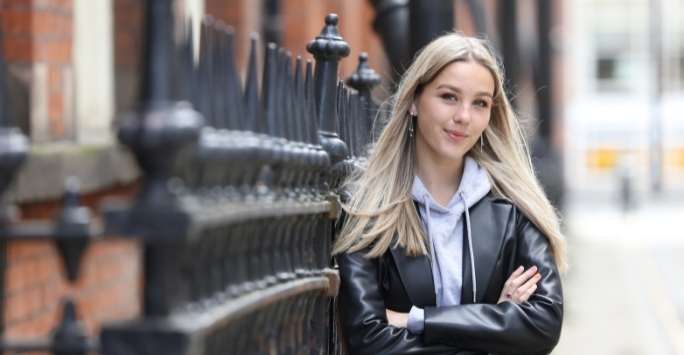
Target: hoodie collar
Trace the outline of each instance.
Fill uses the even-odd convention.
[[[460,212],[464,209],[463,202],[459,202],[459,196],[465,200],[465,204],[469,208],[489,193],[491,186],[487,172],[470,156],[465,156],[463,171],[462,177],[457,191],[450,200],[447,206],[443,206],[435,201],[418,175],[415,175],[411,193],[413,200],[420,204],[424,207],[429,206],[430,210],[439,213]]]

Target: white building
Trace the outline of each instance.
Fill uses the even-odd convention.
[[[653,185],[660,181],[664,194],[677,195],[684,191],[684,21],[684,0],[575,0],[564,2],[566,18],[564,53],[566,86],[564,139],[567,184],[570,194],[611,197],[620,189],[618,176],[627,169],[633,177],[633,187],[642,196],[650,192]],[[658,176],[657,166],[661,166],[662,176]]]

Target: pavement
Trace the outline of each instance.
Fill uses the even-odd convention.
[[[572,201],[565,210],[563,222],[568,240],[568,248],[570,268],[564,279],[565,314],[563,330],[560,341],[553,354],[558,355],[580,354],[585,355],[684,355],[684,227],[684,198],[654,201],[642,201],[635,209],[625,212],[605,202],[589,201]]]

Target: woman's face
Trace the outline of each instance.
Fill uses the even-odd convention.
[[[417,114],[416,144],[427,154],[432,155],[435,161],[459,161],[478,141],[482,133],[489,123],[495,86],[494,78],[486,67],[474,61],[454,62],[445,67],[432,81],[423,87],[422,91],[415,100],[411,108],[412,112]]]

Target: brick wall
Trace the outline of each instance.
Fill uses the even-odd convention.
[[[134,108],[135,101],[138,96],[138,91],[141,57],[142,41],[144,40],[142,36],[143,28],[143,8],[144,2],[139,0],[113,0],[114,15],[113,13],[114,38],[115,94],[115,111],[119,114],[126,112]]]
[[[3,299],[3,337],[14,339],[47,336],[60,319],[62,297],[69,296],[76,301],[78,317],[84,321],[88,331],[95,335],[103,322],[133,317],[140,312],[141,268],[140,247],[134,241],[109,238],[92,242],[83,258],[80,277],[73,285],[64,278],[62,262],[53,244],[47,241],[12,241],[7,244]],[[73,138],[73,78],[74,0],[0,0],[0,20],[4,36],[2,44],[12,78],[10,85],[11,94],[24,90],[27,98],[23,114],[17,115],[26,122],[26,129],[33,142],[49,142]],[[341,77],[347,77],[356,67],[356,57],[360,51],[369,51],[373,68],[382,72],[386,66],[382,46],[371,28],[373,13],[366,0],[339,0],[311,1],[291,0],[282,2],[283,45],[306,58],[310,58],[304,46],[321,31],[326,13],[338,12],[342,34],[352,47],[352,53],[341,65]],[[113,0],[115,91],[117,113],[131,109],[135,99],[141,59],[142,0]],[[250,32],[261,31],[261,9],[258,1],[238,0],[234,1],[206,0],[205,11],[235,26],[238,37],[238,61],[244,70]],[[60,201],[40,201],[19,205],[23,219],[52,219],[58,210]],[[83,196],[83,201],[95,211],[104,196],[121,195],[131,199],[135,192],[134,185]]]
[[[73,285],[67,281],[64,274],[62,260],[52,242],[46,241],[13,241],[8,243],[7,248],[3,308],[4,306],[4,337],[14,340],[47,336],[59,321],[61,316],[63,297],[68,296],[75,300],[79,319],[83,320],[87,330],[91,335],[97,333],[101,325],[108,321],[132,318],[140,312],[141,281],[142,270],[139,244],[134,241],[110,237],[98,240],[90,244],[82,260],[79,277]],[[21,215],[25,220],[38,219],[51,219],[59,209],[60,201],[37,202],[20,205]],[[104,191],[83,196],[81,201],[95,212],[103,199],[114,196],[132,198],[136,191],[135,185],[114,188]]]
[[[34,141],[50,141],[68,138],[73,134],[72,120],[73,110],[73,86],[71,53],[73,42],[73,0],[5,0],[0,3],[0,15],[4,37],[4,52],[10,67],[11,74],[19,78],[16,85],[26,85],[29,89],[28,110],[21,110],[24,116],[16,118],[28,122],[24,123]]]
[[[53,244],[47,241],[11,242],[7,248],[7,262],[5,292],[4,337],[12,339],[39,337],[48,335],[60,320],[62,308],[61,303],[65,296],[72,297],[76,301],[78,317],[83,320],[89,333],[95,334],[103,322],[134,317],[139,311],[139,286],[140,265],[137,245],[131,241],[121,240],[102,240],[92,244],[84,256],[79,278],[75,284],[69,284],[64,277],[62,262]]]
[[[280,6],[282,29],[282,45],[295,55],[300,55],[306,59],[312,59],[311,55],[306,51],[305,45],[319,34],[324,25],[324,19],[326,15],[333,12],[338,14],[340,18],[340,32],[351,48],[351,54],[340,62],[340,77],[345,78],[356,69],[358,54],[365,51],[369,53],[370,65],[382,75],[387,74],[388,68],[382,44],[372,28],[372,22],[374,18],[374,11],[366,0],[281,0]],[[218,0],[206,0],[206,13],[224,21],[235,28],[237,37],[238,57],[238,63],[244,64],[251,32],[261,32],[262,26],[261,1],[241,0],[230,1]]]

